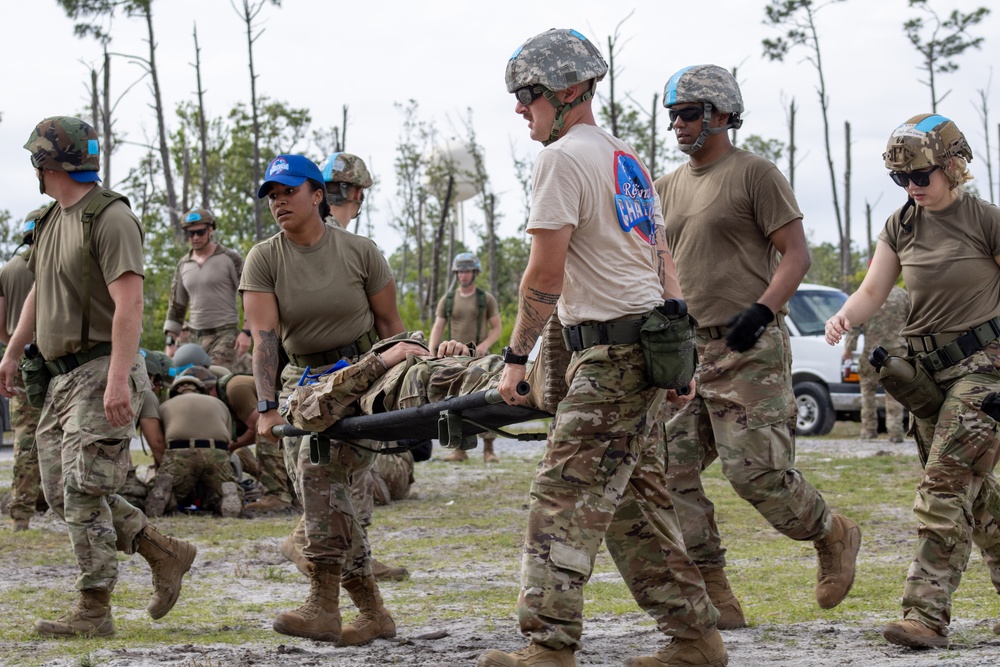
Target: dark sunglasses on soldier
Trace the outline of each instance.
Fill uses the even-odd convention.
[[[209,229],[208,227],[198,229],[191,229],[185,230],[185,234],[187,238],[191,238],[195,236],[201,237],[207,233]]]
[[[928,169],[923,171],[902,172],[898,171],[890,171],[889,175],[893,182],[899,186],[905,188],[911,182],[918,187],[927,187],[930,183],[930,178],[932,173],[940,168],[937,164]]]
[[[544,94],[544,90],[542,86],[536,85],[526,86],[513,91],[519,103],[527,107]]]
[[[675,122],[679,118],[686,123],[694,122],[702,118],[704,110],[702,106],[695,106],[693,107],[686,107],[678,109],[668,109],[668,116],[671,123]]]

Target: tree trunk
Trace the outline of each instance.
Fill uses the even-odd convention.
[[[841,289],[848,292],[850,274],[852,274],[851,231],[850,203],[851,195],[851,127],[849,122],[845,121],[845,153],[844,194],[844,236],[841,242]]]
[[[167,192],[168,213],[171,225],[177,237],[182,238],[178,205],[170,160],[170,154],[165,122],[161,91],[158,76],[155,59],[156,46],[152,20],[151,4],[144,7],[149,43],[149,68],[153,86],[155,107],[157,119],[160,149],[164,180]]]
[[[200,183],[201,187],[201,208],[210,209],[210,196],[208,164],[207,135],[207,126],[204,102],[204,91],[202,85],[200,67],[200,48],[198,42],[197,30],[196,25],[193,32],[196,56],[195,66],[196,70],[199,122],[200,159],[201,173]]]
[[[103,176],[106,187],[110,188],[112,184],[111,158],[114,147],[112,128],[110,92],[110,57],[105,44],[104,55],[103,76],[104,80],[103,93],[102,126],[104,136],[103,149],[103,157],[104,165]]]
[[[430,309],[435,309],[439,296],[441,253],[444,241],[445,227],[448,219],[454,185],[454,174],[449,174],[445,197],[441,205],[441,217],[436,227],[434,236],[431,261],[433,262],[432,266],[431,281],[429,287],[427,305]]]
[[[244,14],[248,45],[248,57],[251,91],[251,107],[254,139],[253,144],[253,185],[251,192],[261,183],[260,134],[260,128],[256,90],[256,76],[254,68],[253,51],[254,38],[252,32],[252,20],[255,13],[251,11],[249,0],[243,0]],[[262,201],[253,195],[255,237],[258,242],[264,238],[262,218]]]
[[[616,74],[614,66],[615,48],[615,40],[612,36],[608,36],[608,62],[609,68],[607,77],[609,85],[609,115],[611,127],[610,130],[613,136],[618,137],[618,108],[615,98],[615,82]]]
[[[495,295],[499,292],[498,291],[497,243],[495,225],[495,215],[496,197],[492,193],[487,196],[487,214],[486,219],[489,265],[490,269],[489,278],[490,292]]]
[[[348,105],[344,104],[342,110],[342,126],[339,135],[337,152],[346,150],[346,133],[348,118]]]
[[[867,264],[870,265],[874,250],[874,245],[872,235],[872,206],[867,201],[865,206],[866,218],[867,244],[866,258]]]
[[[91,71],[91,115],[92,117],[91,124],[95,131],[96,132],[100,132],[99,118],[100,118],[99,106],[98,75],[97,70],[92,68]]]
[[[650,174],[650,178],[655,180],[656,176],[657,140],[657,112],[659,104],[659,95],[654,92],[653,97],[652,109],[650,116],[650,131],[649,154],[649,160],[648,167]]]
[[[796,107],[794,98],[792,98],[789,107],[789,155],[788,178],[790,186],[794,192],[795,178],[795,169],[796,165],[795,160],[796,147],[795,138],[795,127]]]

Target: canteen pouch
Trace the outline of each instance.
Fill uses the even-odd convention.
[[[896,357],[896,361],[909,365],[915,371],[911,378],[907,369],[903,369],[906,373],[896,372],[899,367],[892,363],[884,364],[879,370],[879,381],[888,393],[919,419],[930,419],[937,415],[944,400],[944,395],[918,357],[912,361]]]
[[[39,408],[43,407],[48,386],[52,377],[44,359],[35,344],[25,345],[25,355],[18,364],[25,386],[25,399],[31,407]]]
[[[687,312],[686,304],[682,300],[669,299],[650,314],[640,329],[639,336],[646,366],[646,377],[650,384],[659,388],[686,390],[694,376],[697,359],[695,340],[695,330],[696,324]]]

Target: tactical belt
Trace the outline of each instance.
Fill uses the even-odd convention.
[[[640,341],[640,330],[649,315],[644,315],[638,318],[617,320],[609,322],[588,322],[571,326],[563,327],[562,334],[566,348],[571,351],[581,351],[596,345],[610,345],[633,344]]]
[[[1000,337],[1000,317],[995,317],[963,333],[958,334],[950,333],[907,337],[907,342],[911,353],[928,352],[921,358],[931,371],[940,371],[955,365],[964,359],[981,350]]]
[[[716,340],[723,338],[726,336],[729,330],[728,326],[713,326],[709,327],[703,327],[696,329],[696,335],[700,337]],[[784,322],[784,314],[780,313],[776,315],[775,321],[780,325]]]
[[[324,352],[300,355],[289,353],[288,357],[292,364],[299,367],[320,367],[334,364],[344,358],[352,359],[370,350],[379,339],[374,327],[364,334],[355,342],[343,347]]]
[[[190,439],[188,440],[170,440],[167,444],[168,449],[212,448],[228,450],[229,441],[221,440],[197,439]]]
[[[217,334],[225,331],[234,330],[237,328],[236,324],[232,324],[228,325],[204,329],[190,329],[191,333],[198,337]]]
[[[111,343],[99,343],[86,352],[72,353],[62,356],[53,360],[47,360],[45,364],[52,376],[56,376],[67,373],[90,361],[100,357],[110,355],[112,348]]]

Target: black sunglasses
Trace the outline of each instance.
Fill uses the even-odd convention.
[[[207,227],[195,230],[191,229],[185,230],[185,234],[187,238],[191,238],[195,236],[199,237],[204,235],[208,233],[209,228]]]
[[[904,188],[911,182],[918,187],[927,187],[930,182],[931,173],[941,168],[937,164],[928,169],[923,171],[902,172],[900,171],[890,171],[889,175],[893,182],[899,186]]]
[[[531,85],[522,87],[514,91],[514,94],[519,102],[524,106],[528,106],[544,94],[544,88],[539,85]]]
[[[668,109],[668,116],[671,123],[675,122],[679,116],[679,118],[686,123],[693,122],[702,118],[705,109],[701,106],[697,106],[693,107],[686,107],[678,109]]]

